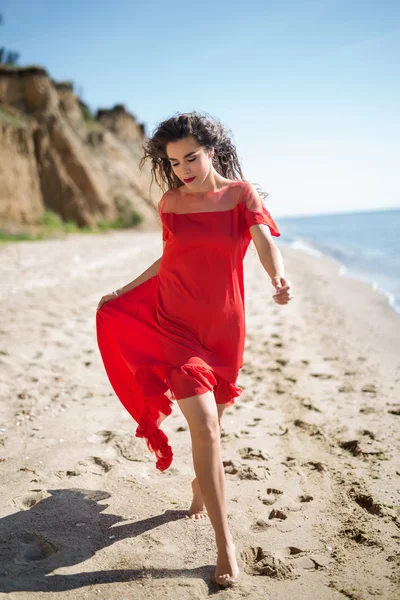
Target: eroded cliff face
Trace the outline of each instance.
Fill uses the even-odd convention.
[[[16,112],[8,111],[8,124],[0,122],[0,224],[7,223],[28,223],[40,219],[44,210],[34,144],[34,133],[35,125],[24,119]]]
[[[65,220],[75,221],[79,226],[94,226],[100,220],[112,221],[123,213],[134,211],[141,214],[145,225],[155,225],[159,222],[156,207],[160,194],[155,185],[150,191],[150,173],[147,167],[139,176],[139,165],[145,128],[119,104],[111,110],[99,110],[96,120],[85,119],[85,105],[74,95],[71,83],[54,83],[42,68],[32,68],[12,70],[0,67],[0,225],[1,229],[38,223],[47,207],[58,213]]]

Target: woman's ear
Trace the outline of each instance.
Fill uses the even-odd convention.
[[[214,157],[215,151],[214,147],[212,147],[209,151],[209,157],[212,158]]]

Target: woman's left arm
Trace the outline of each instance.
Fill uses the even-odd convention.
[[[253,240],[261,263],[270,277],[272,284],[275,288],[276,292],[273,296],[274,301],[278,304],[287,304],[293,297],[291,284],[284,276],[284,266],[282,256],[280,251],[273,240],[269,227],[265,224],[255,224],[249,227],[249,231]]]

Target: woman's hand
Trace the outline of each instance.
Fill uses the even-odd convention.
[[[276,292],[273,296],[274,301],[278,304],[286,304],[294,297],[291,292],[292,290],[290,282],[286,279],[282,277],[276,277],[272,282],[276,290]]]
[[[100,309],[104,303],[116,298],[117,297],[115,294],[111,293],[104,295],[99,302],[97,307],[96,310],[96,311]]]

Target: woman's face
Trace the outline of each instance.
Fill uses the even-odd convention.
[[[168,143],[166,147],[166,151],[174,173],[187,187],[195,189],[203,183],[209,174],[212,167],[212,158],[214,154],[214,149],[208,150],[198,144],[194,137],[190,136],[177,141]]]

